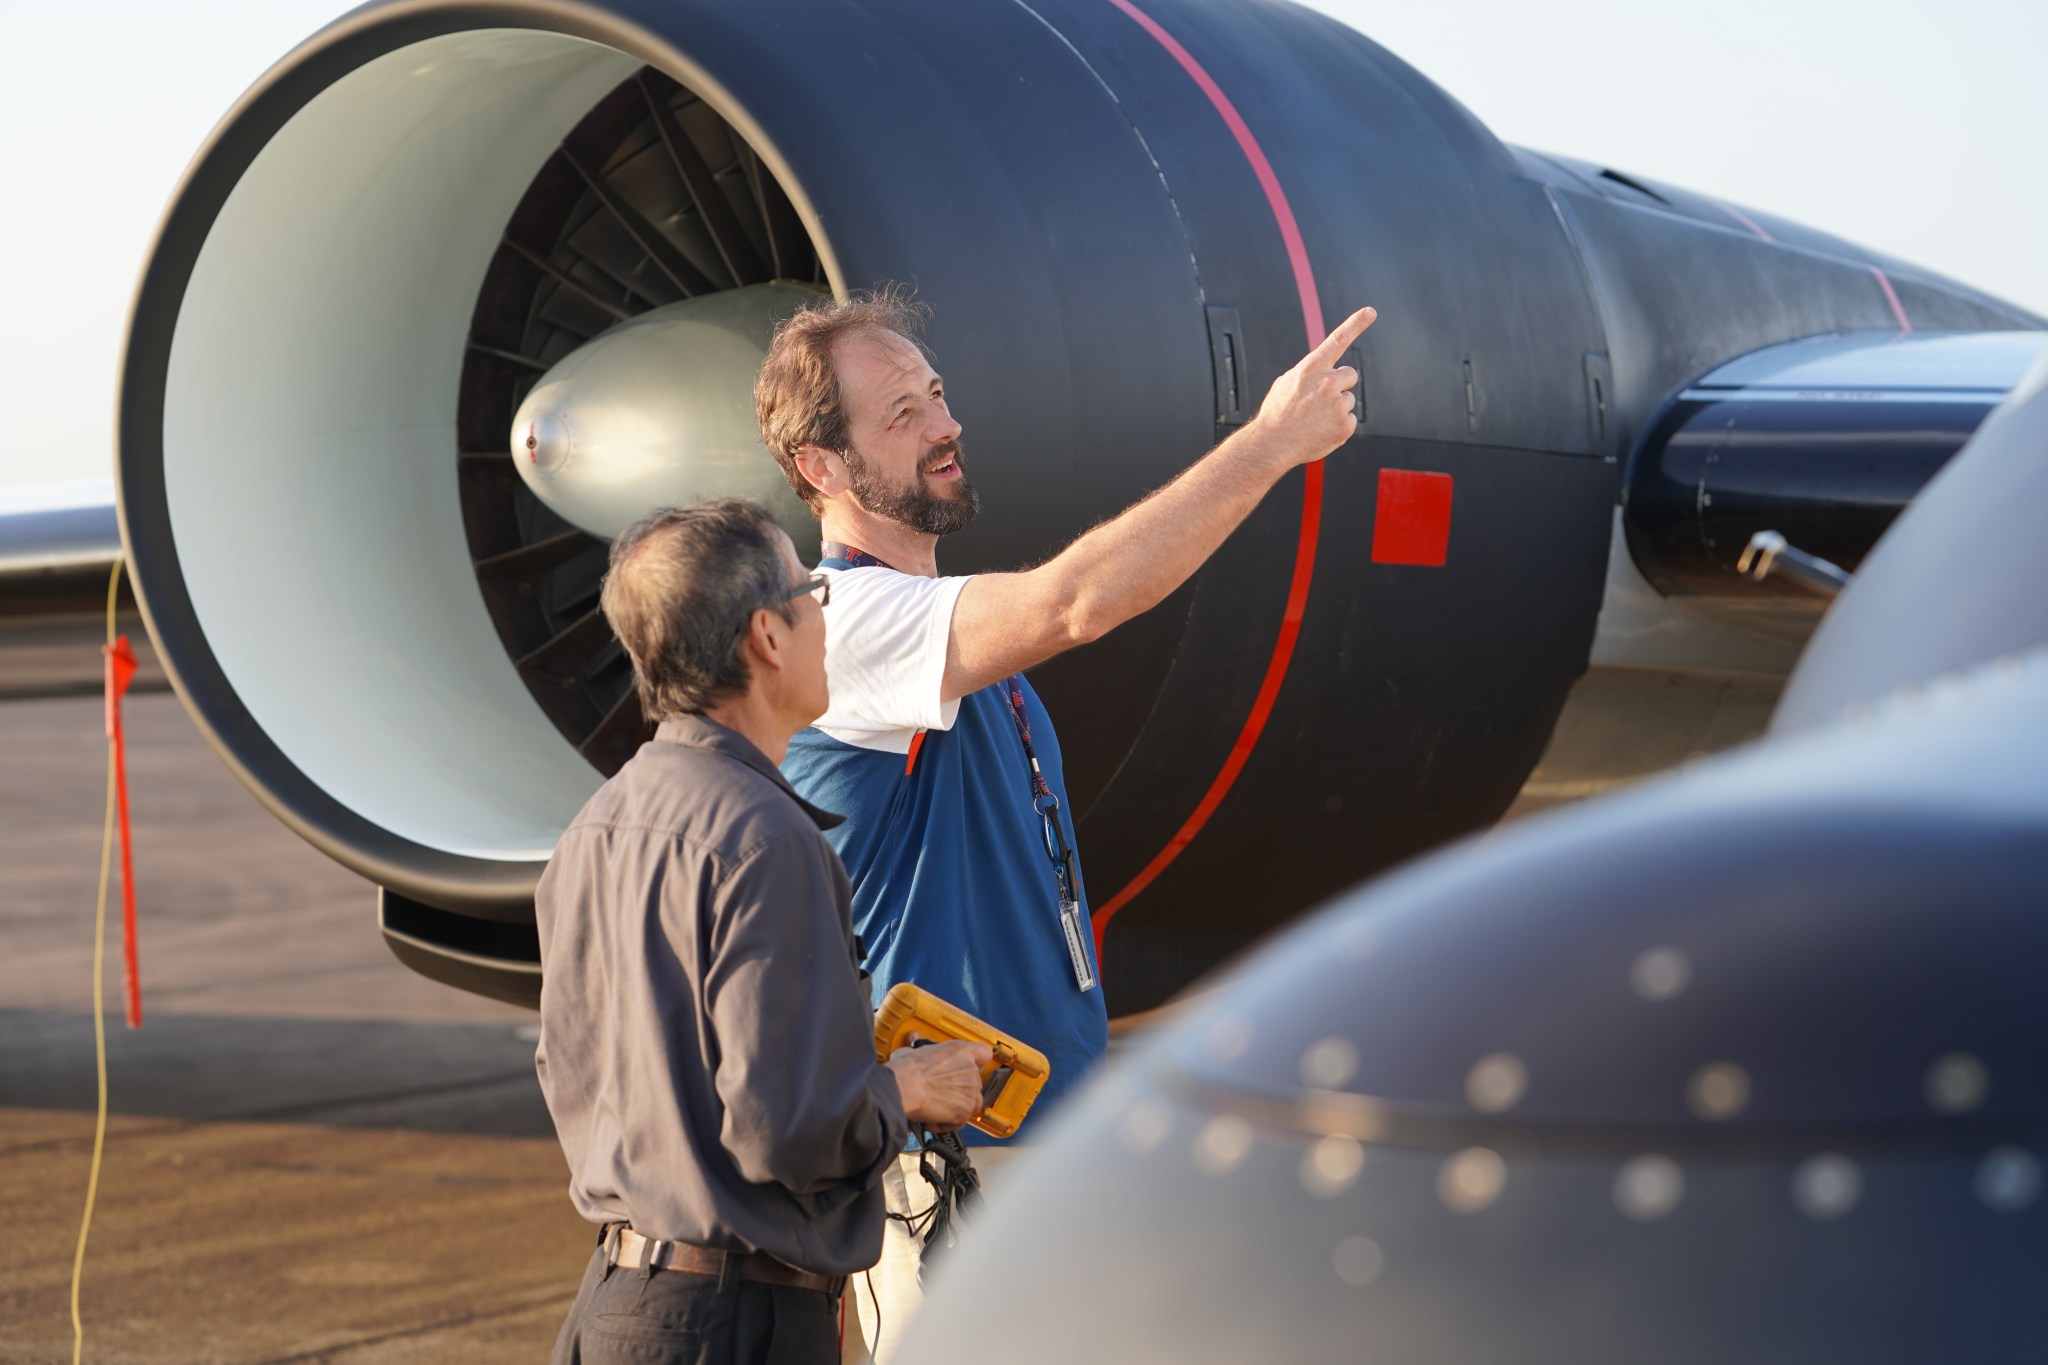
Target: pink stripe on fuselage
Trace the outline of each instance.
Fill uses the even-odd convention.
[[[1868,267],[1878,281],[1903,334],[1910,334],[1914,329],[1893,286],[1886,273],[1876,265],[1872,265]]]
[[[1725,213],[1748,229],[1764,241],[1771,242],[1776,240],[1761,225],[1731,205],[1717,199],[1709,200]]]

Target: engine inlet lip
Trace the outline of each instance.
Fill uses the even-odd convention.
[[[122,543],[132,587],[169,679],[203,736],[254,795],[293,832],[358,875],[434,906],[489,919],[526,921],[542,863],[470,856],[430,847],[388,830],[340,802],[299,768],[259,726],[233,687],[200,624],[177,554],[165,479],[164,420],[172,346],[182,305],[207,238],[244,174],[297,113],[339,81],[380,57],[427,40],[482,29],[528,30],[578,38],[613,49],[685,84],[730,124],[780,182],[807,230],[832,289],[844,293],[843,279],[811,204],[784,157],[725,87],[656,31],[601,8],[577,3],[423,4],[402,0],[346,15],[307,40],[260,78],[221,119],[180,180],[153,237],[132,306],[117,384],[115,485]]]

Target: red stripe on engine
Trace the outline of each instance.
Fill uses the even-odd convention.
[[[1092,920],[1098,961],[1109,920],[1169,866],[1198,834],[1233,785],[1262,734],[1291,661],[1311,586],[1322,511],[1323,469],[1320,461],[1305,467],[1302,511],[1291,581],[1277,639],[1254,703],[1223,765],[1189,817],[1169,841],[1129,883],[1093,912]],[[1230,130],[1264,192],[1286,248],[1300,300],[1308,350],[1323,342],[1326,332],[1308,255],[1288,200],[1268,160],[1244,120],[1216,82],[1180,43],[1129,0],[1109,0],[1158,42],[1201,89]]]

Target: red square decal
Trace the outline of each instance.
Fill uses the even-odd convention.
[[[1374,563],[1441,567],[1446,561],[1453,495],[1453,477],[1447,474],[1383,468],[1379,473],[1377,502],[1371,558]]]

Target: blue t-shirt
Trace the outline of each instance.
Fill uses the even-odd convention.
[[[1023,1127],[1027,1135],[1080,1079],[1106,1046],[1106,1014],[1101,989],[1080,990],[1060,919],[1057,876],[1033,802],[1030,770],[1006,686],[1000,682],[946,705],[937,701],[947,630],[961,579],[923,579],[878,567],[834,572],[826,638],[834,701],[826,716],[792,740],[782,769],[805,799],[848,818],[828,834],[852,881],[854,925],[866,948],[878,1002],[892,984],[908,980],[1046,1053],[1051,1074]],[[1026,681],[1021,686],[1034,749],[1071,847],[1074,841],[1058,742],[1046,711]],[[1093,961],[1085,885],[1076,886],[1082,905],[1084,949]],[[994,1141],[973,1128],[961,1133],[970,1144]],[[827,560],[821,568],[840,571],[844,562]]]

